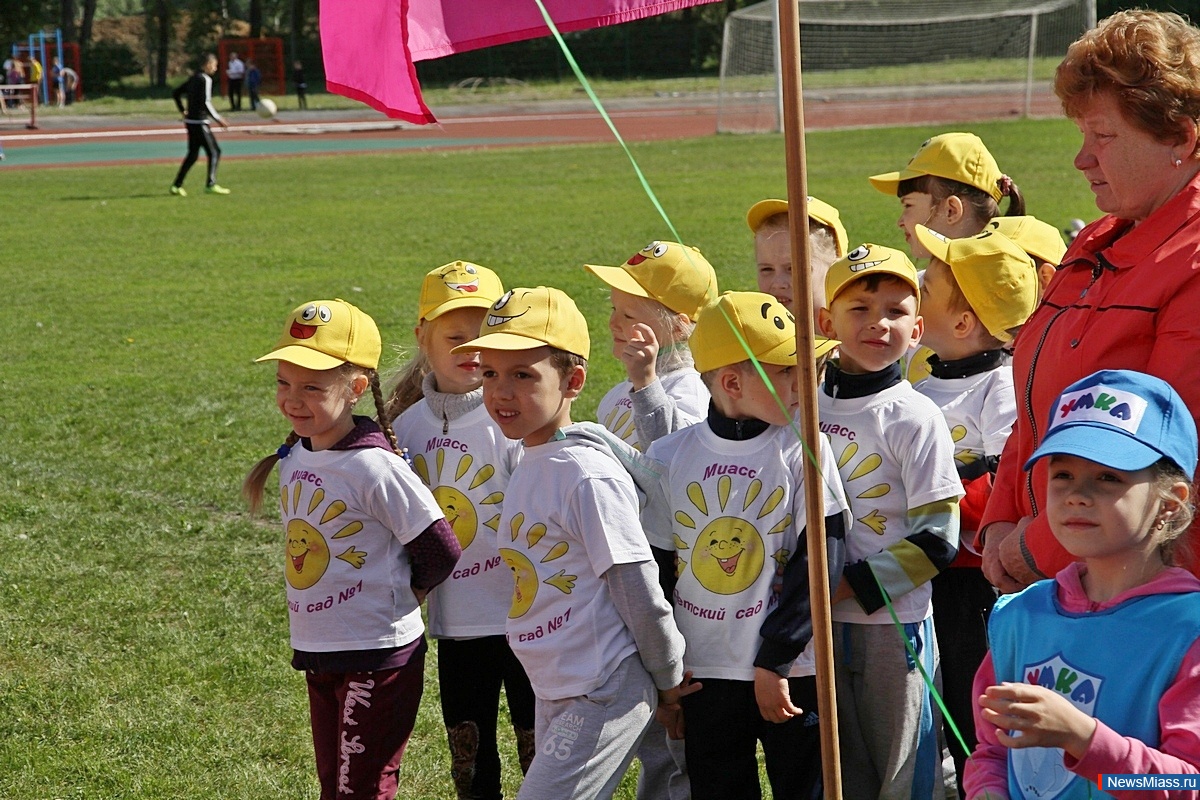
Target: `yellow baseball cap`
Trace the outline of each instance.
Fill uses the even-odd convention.
[[[525,350],[549,346],[575,354],[587,360],[590,352],[590,339],[586,321],[572,299],[559,289],[543,286],[534,288],[517,288],[509,290],[492,305],[476,339],[451,349],[452,353],[470,352],[485,349],[510,350]]]
[[[286,361],[312,370],[329,370],[348,363],[370,369],[377,369],[381,351],[381,338],[377,327],[372,318],[353,305],[341,299],[312,301],[301,305],[291,312],[274,350],[255,360],[259,362],[273,360]]]
[[[697,371],[705,372],[749,360],[747,348],[760,363],[792,367],[797,363],[795,322],[792,314],[771,295],[758,292],[729,292],[724,293],[701,311],[689,341]],[[838,341],[817,337],[814,357],[825,355],[838,346]]]
[[[826,300],[826,307],[830,307],[836,296],[852,282],[868,275],[879,274],[893,275],[908,283],[915,291],[919,305],[920,297],[920,288],[916,269],[905,253],[895,249],[871,243],[863,243],[832,265],[825,278]]]
[[[987,224],[987,229],[997,231],[1011,239],[1028,254],[1036,259],[1056,266],[1060,264],[1067,248],[1060,233],[1055,227],[1032,216],[996,217]]]
[[[673,242],[653,241],[618,267],[590,265],[583,266],[609,286],[636,296],[653,299],[675,312],[686,315],[694,322],[702,308],[716,298],[718,291],[715,270],[697,248]]]
[[[935,258],[947,264],[972,310],[992,336],[1004,343],[1012,339],[1009,330],[1024,324],[1037,305],[1039,290],[1038,276],[1030,256],[1016,243],[1003,234],[988,229],[970,238],[950,239],[921,225],[916,225],[915,231],[917,238]]]
[[[1002,197],[1000,182],[1003,176],[996,161],[978,136],[970,133],[952,132],[932,137],[924,142],[903,170],[872,176],[868,179],[878,191],[896,197],[900,181],[927,175],[950,179],[976,188],[987,193],[999,202]]]
[[[470,262],[454,261],[430,271],[423,280],[419,298],[419,319],[431,320],[451,310],[464,307],[489,308],[504,292],[501,280],[492,270]]]
[[[834,233],[837,257],[845,256],[848,248],[848,235],[840,219],[840,214],[835,207],[815,197],[807,196],[808,217],[813,221],[830,228]],[[788,201],[779,199],[766,199],[755,203],[747,212],[747,224],[755,234],[767,219],[777,214],[788,212]]]

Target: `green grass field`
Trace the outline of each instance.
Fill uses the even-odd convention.
[[[192,174],[186,200],[166,195],[176,164],[3,172],[10,213],[3,239],[8,334],[0,341],[0,426],[0,798],[134,798],[317,798],[302,676],[290,669],[278,520],[249,518],[237,493],[243,474],[289,432],[273,407],[273,369],[251,361],[272,346],[287,312],[304,300],[340,296],[360,305],[378,321],[395,368],[411,348],[418,283],[428,269],[459,257],[494,267],[509,285],[554,284],[573,294],[589,319],[594,339],[588,386],[576,418],[589,418],[600,396],[619,376],[607,345],[607,292],[580,268],[584,262],[616,264],[654,238],[669,238],[616,145],[227,161],[220,171],[230,197],[204,196],[200,166]],[[755,201],[784,191],[782,138],[763,136],[637,144],[632,148],[684,240],[702,247],[727,289],[752,287],[752,251],[743,213]],[[817,133],[808,138],[811,192],[839,206],[852,238],[903,246],[893,223],[899,204],[869,188],[866,174],[899,168],[933,128]],[[1064,120],[972,125],[1025,192],[1032,212],[1061,228],[1072,217],[1097,216],[1085,183],[1070,166],[1079,135]],[[452,798],[435,681],[430,682],[402,773],[402,798]],[[519,775],[512,769],[506,791],[514,796]],[[620,796],[634,796],[628,778]]]

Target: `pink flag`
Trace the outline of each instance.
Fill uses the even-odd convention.
[[[550,34],[534,0],[322,0],[320,23],[327,89],[363,102],[391,116],[420,124],[436,121],[423,101],[413,62]],[[542,0],[557,27],[564,32],[616,24],[707,3],[716,0]]]

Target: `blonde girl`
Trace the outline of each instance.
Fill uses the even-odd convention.
[[[506,641],[505,628],[513,591],[512,572],[499,560],[497,525],[509,479],[520,453],[520,443],[506,439],[483,405],[480,353],[452,354],[452,348],[477,338],[488,309],[504,292],[501,281],[491,269],[459,260],[430,271],[422,281],[415,332],[421,361],[427,370],[421,382],[421,397],[395,421],[398,443],[407,450],[419,477],[429,486],[453,528],[464,554],[449,579],[430,594],[429,629],[438,642],[438,670],[442,711],[451,757],[451,774],[459,800],[501,800],[501,763],[496,742],[500,692],[503,686],[517,741],[518,761],[524,773],[534,755],[534,698],[528,678]],[[406,390],[403,378],[392,395],[395,401]]]
[[[1048,459],[1048,483],[1045,512],[1054,536],[1079,561],[1016,595],[1006,595],[996,605],[989,624],[991,651],[976,674],[978,746],[968,761],[964,780],[968,798],[1078,798],[1114,796],[1106,778],[1112,774],[1200,774],[1200,589],[1200,579],[1175,565],[1177,544],[1192,520],[1191,489],[1197,462],[1197,434],[1192,415],[1176,392],[1161,379],[1128,370],[1099,371],[1067,387],[1055,402],[1045,437],[1024,467]],[[1163,785],[1156,798],[1195,798],[1195,790]]]
[[[276,361],[276,405],[292,429],[282,447],[253,467],[242,487],[253,511],[259,510],[269,472],[279,463],[281,514],[285,532],[285,574],[294,666],[306,674],[315,754],[322,800],[370,797],[388,800],[396,795],[400,761],[413,728],[422,691],[425,644],[419,603],[426,593],[449,575],[461,549],[434,498],[396,453],[376,370],[382,344],[373,319],[343,300],[319,300],[302,304],[289,315],[276,347],[257,361]],[[380,420],[353,415],[354,406],[370,387]]]
[[[612,354],[623,364],[627,379],[617,384],[602,398],[597,411],[598,421],[633,447],[643,451],[656,439],[705,418],[710,397],[695,369],[687,341],[701,308],[717,298],[716,272],[698,249],[672,242],[653,241],[618,267],[589,265],[584,267],[610,287],[611,311],[608,325],[613,342]]]

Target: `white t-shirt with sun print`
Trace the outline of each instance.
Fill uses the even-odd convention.
[[[381,448],[311,451],[298,443],[279,464],[281,513],[286,536],[286,578],[292,648],[302,651],[317,652],[379,649],[404,645],[416,639],[424,630],[419,607],[410,587],[411,567],[404,547],[444,514],[420,479],[399,456]]]
[[[614,564],[638,563],[653,559],[639,520],[637,491],[628,473],[611,456],[567,438],[556,438],[544,444],[526,448],[509,484],[499,528],[500,553],[514,580],[507,620],[508,643],[523,665],[538,698],[554,700],[583,695],[604,684],[622,660],[637,651],[632,635],[614,606],[604,574]]]
[[[425,399],[406,410],[393,425],[400,446],[407,448],[414,470],[432,491],[460,543],[462,554],[450,577],[429,593],[429,631],[436,638],[472,638],[503,634],[513,585],[511,570],[501,561],[497,545],[497,534],[504,495],[521,450],[520,442],[506,439],[481,404],[451,422],[448,434],[442,434],[444,421],[435,414]]]
[[[663,391],[675,402],[678,416],[690,423],[695,423],[705,418],[710,400],[710,393],[695,369],[687,367],[674,370],[659,376]],[[624,441],[644,453],[647,447],[640,442],[636,427],[635,411],[632,397],[633,385],[628,379],[616,385],[605,394],[597,407],[597,421]]]
[[[778,603],[779,596],[773,589],[777,569],[797,554],[799,531],[806,526],[804,487],[805,448],[790,427],[773,426],[750,440],[727,440],[718,436],[703,422],[655,441],[647,455],[665,466],[662,480],[667,503],[649,506],[642,517],[651,545],[675,553],[678,576],[673,600],[675,620],[686,642],[685,667],[698,679],[753,680],[762,624]],[[848,510],[836,464],[823,436],[819,463],[824,485],[824,517]],[[811,644],[792,666],[792,677],[815,674]]]

